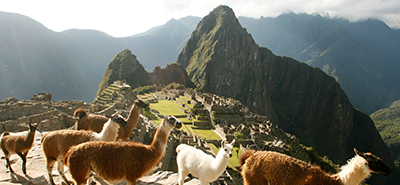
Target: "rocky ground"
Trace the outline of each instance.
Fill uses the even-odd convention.
[[[45,158],[40,144],[42,135],[40,132],[37,132],[35,136],[35,141],[32,148],[29,152],[27,158],[27,175],[22,174],[22,161],[19,156],[15,154],[11,155],[10,160],[12,164],[12,167],[15,173],[10,173],[5,167],[6,162],[2,151],[0,152],[1,156],[0,165],[0,185],[13,185],[17,184],[30,185],[45,185],[49,184],[47,174],[46,166],[45,162]],[[166,171],[160,171],[151,175],[143,177],[137,181],[137,185],[151,184],[158,185],[169,185],[178,184],[177,180],[178,178],[177,173]],[[55,167],[53,169],[53,177],[56,184],[64,184]],[[185,185],[189,185],[200,184],[199,179],[193,179],[187,178],[185,184]],[[108,184],[101,179],[96,177],[96,182],[103,185]],[[67,168],[65,166],[66,175],[68,179],[72,181],[72,178],[69,173]],[[122,182],[117,185],[124,185],[126,182]]]

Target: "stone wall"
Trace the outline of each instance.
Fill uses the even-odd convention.
[[[47,101],[39,101],[38,97],[33,100],[25,100],[19,101],[15,98],[6,98],[13,101],[8,101],[2,100],[0,104],[0,132],[6,131],[15,132],[26,131],[28,127],[28,123],[39,123],[38,129],[41,131],[48,131],[69,128],[73,126],[75,121],[73,117],[73,113],[77,108],[81,107],[87,109],[88,111],[93,110],[98,110],[105,107],[94,107],[82,101],[61,101],[61,100],[52,102],[48,101],[47,102],[48,98],[43,98]]]
[[[223,138],[230,140],[235,138],[234,133],[242,133],[244,139],[236,142],[242,147],[240,148],[250,148],[260,150],[271,150],[287,154],[305,161],[309,161],[310,159],[308,154],[302,146],[297,138],[285,132],[276,125],[269,121],[268,117],[252,113],[238,101],[234,99],[221,97],[213,94],[199,92],[188,90],[182,95],[196,103],[197,108],[203,106],[210,118],[216,132]],[[158,97],[165,99],[175,99],[178,95],[170,96],[171,92],[161,93]]]

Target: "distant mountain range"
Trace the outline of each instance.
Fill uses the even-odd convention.
[[[114,38],[102,32],[91,30],[69,30],[62,32],[53,32],[34,20],[22,15],[0,12],[0,87],[0,99],[11,96],[21,99],[29,99],[33,93],[44,91],[53,94],[53,99],[83,100],[89,102],[93,101],[104,71],[109,63],[115,55],[125,49],[131,50],[146,70],[151,71],[156,65],[163,67],[176,60],[184,45],[201,19],[189,16],[178,20],[172,19],[164,25],[155,27],[143,33],[123,38]],[[274,54],[288,56],[319,68],[337,80],[345,91],[352,104],[363,112],[369,114],[395,101],[400,99],[400,30],[392,29],[382,22],[377,20],[368,20],[363,22],[351,23],[345,20],[325,18],[317,15],[297,14],[284,14],[275,18],[262,18],[258,19],[239,17],[239,22],[252,36],[258,45],[269,48]]]
[[[400,76],[396,72],[400,68],[398,39],[399,31],[391,29],[381,22],[374,20],[356,23],[302,14],[287,14],[274,18],[249,19],[245,18],[236,18],[230,7],[220,6],[202,19],[190,17],[170,21],[164,25],[151,29],[145,33],[124,38],[114,38],[104,33],[92,30],[69,30],[59,33],[51,31],[39,23],[25,16],[8,13],[0,13],[0,98],[12,96],[28,100],[33,93],[43,91],[53,94],[53,100],[82,100],[90,102],[95,98],[96,92],[114,80],[125,79],[134,87],[163,81],[168,72],[179,70],[179,74],[168,78],[186,81],[188,77],[202,91],[237,99],[254,112],[267,116],[286,131],[299,137],[303,143],[313,147],[321,155],[326,155],[336,163],[342,163],[354,154],[351,148],[356,147],[364,151],[371,151],[393,165],[388,150],[370,117],[362,112],[370,113],[400,98]],[[397,176],[386,179],[377,178],[373,182],[392,182]],[[156,65],[167,67],[162,69]]]
[[[13,96],[22,99],[30,99],[32,94],[39,92],[47,92],[52,94],[54,100],[83,100],[87,102],[93,101],[102,78],[108,64],[116,54],[125,49],[129,49],[135,53],[138,59],[146,70],[151,71],[156,65],[163,67],[175,61],[178,54],[181,50],[200,18],[194,17],[186,17],[179,20],[172,19],[164,25],[156,27],[144,33],[124,38],[114,38],[102,32],[91,30],[69,30],[62,32],[55,32],[48,29],[36,21],[22,15],[17,14],[0,12],[0,88],[0,99]]]

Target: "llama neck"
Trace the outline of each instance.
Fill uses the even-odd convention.
[[[34,139],[35,135],[35,131],[33,132],[29,132],[27,133],[27,137],[25,139],[25,143],[31,145],[33,144]]]
[[[367,178],[371,175],[370,171],[366,165],[366,163],[367,163],[365,159],[357,155],[356,156],[349,160],[347,164],[341,167],[341,171],[337,174],[340,179],[344,185],[357,185],[365,179]]]
[[[215,173],[219,173],[218,174],[222,172],[226,167],[229,161],[229,158],[225,156],[225,152],[223,150],[225,149],[221,148],[218,153],[216,157],[213,162],[212,167],[213,165],[213,170],[215,170]]]
[[[125,127],[126,128],[132,128],[136,127],[138,120],[140,112],[140,107],[136,106],[136,104],[133,104],[131,108],[130,112],[126,121],[127,123]]]
[[[163,155],[165,151],[166,145],[170,131],[172,130],[170,129],[169,129],[165,126],[164,122],[162,122],[157,129],[155,134],[151,145],[150,146],[153,150],[159,154]],[[158,153],[159,152],[161,153]]]
[[[96,135],[96,139],[102,141],[115,141],[119,127],[119,125],[118,124],[114,122],[109,119],[104,125],[102,131],[99,133],[93,133]]]

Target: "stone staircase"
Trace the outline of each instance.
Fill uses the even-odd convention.
[[[122,87],[115,83],[113,83],[101,92],[99,96],[91,103],[94,104],[98,104],[103,106],[105,105],[109,106],[115,103],[122,103],[124,98],[119,92],[120,91]]]

